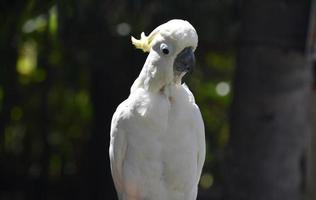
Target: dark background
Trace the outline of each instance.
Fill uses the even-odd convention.
[[[195,95],[197,103],[201,109],[206,129],[207,155],[200,183],[199,199],[270,200],[297,200],[312,196],[307,190],[308,158],[307,150],[312,131],[309,127],[306,109],[312,86],[312,67],[306,56],[309,52],[305,49],[312,45],[312,35],[313,16],[310,17],[311,1],[295,0],[201,0],[163,1],[127,0],[67,0],[1,0],[0,6],[0,200],[72,199],[85,200],[117,199],[110,174],[108,153],[110,122],[117,105],[128,96],[130,87],[142,68],[146,55],[131,45],[130,36],[138,38],[141,32],[149,33],[157,26],[173,18],[187,19],[196,29],[199,36],[199,45],[196,52],[197,66],[193,74],[188,75],[185,80]]]

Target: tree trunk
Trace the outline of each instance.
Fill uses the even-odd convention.
[[[316,153],[316,102],[316,91],[313,91],[313,92],[310,97],[310,104],[309,104],[311,120],[312,127],[311,139],[309,144],[308,169],[307,177],[308,191],[308,195],[311,199],[315,199],[316,197],[316,157],[315,159]]]
[[[304,178],[304,162],[306,142],[308,134],[308,125],[306,121],[306,112],[305,107],[309,88],[311,71],[306,62],[304,51],[308,20],[309,6],[309,1],[293,0],[289,1],[283,0],[269,0],[265,1],[253,0],[244,0],[242,15],[242,34],[240,43],[235,77],[234,94],[231,117],[231,135],[225,171],[226,181],[226,199],[241,200],[297,200],[303,198]]]
[[[312,67],[313,71],[313,79],[314,77],[311,95],[309,96],[310,100],[308,105],[310,117],[311,127],[311,134],[310,141],[308,145],[308,152],[307,175],[307,191],[309,199],[316,199],[316,48],[315,50],[316,42],[316,0],[311,0],[311,8],[308,39],[307,46],[308,53],[308,58],[309,63]]]

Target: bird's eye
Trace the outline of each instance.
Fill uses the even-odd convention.
[[[163,42],[160,46],[160,48],[161,52],[165,55],[168,55],[170,52],[169,47],[164,43]]]

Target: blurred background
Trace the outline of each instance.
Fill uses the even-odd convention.
[[[1,0],[0,6],[0,200],[44,200],[65,199],[92,200],[117,199],[110,172],[108,153],[110,122],[117,105],[129,96],[129,88],[140,72],[147,55],[134,48],[129,40],[131,35],[138,38],[141,32],[149,33],[157,26],[173,18],[186,19],[195,27],[199,35],[199,45],[196,52],[197,66],[193,74],[188,75],[185,80],[194,94],[203,116],[206,129],[207,155],[201,179],[198,199],[220,200],[281,200],[316,199],[316,140],[312,125],[316,124],[316,105],[313,63],[316,45],[314,0],[198,0],[177,0],[173,1],[161,0],[93,0]]]

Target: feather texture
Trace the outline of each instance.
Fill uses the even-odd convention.
[[[173,37],[174,56],[163,57],[156,51],[152,48],[141,72],[134,84],[128,99],[121,103],[118,107],[113,116],[111,126],[111,140],[109,152],[110,156],[112,174],[119,200],[196,200],[198,185],[205,157],[205,145],[204,126],[201,114],[199,109],[195,102],[193,94],[185,84],[180,84],[175,79],[172,66],[176,55],[184,47],[179,44],[179,42],[197,46],[197,38],[187,38],[183,35],[190,35],[190,33],[184,32],[181,38],[175,41]],[[180,20],[176,23],[185,31],[195,31],[186,21]],[[153,39],[153,46],[162,40],[167,42],[169,34],[165,36]],[[169,23],[167,27],[171,37],[174,34]],[[164,32],[165,30],[162,24],[157,30]],[[196,41],[191,44],[187,41],[181,42],[190,39]],[[177,27],[173,28],[178,31]]]

